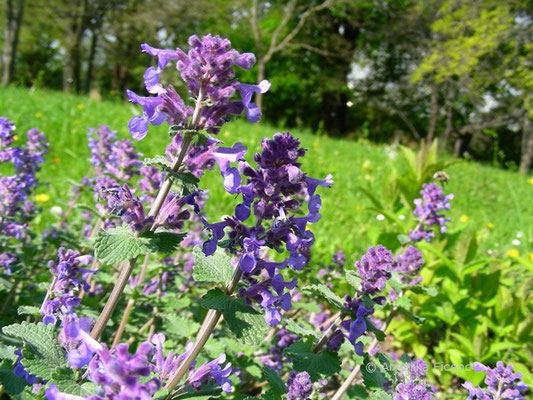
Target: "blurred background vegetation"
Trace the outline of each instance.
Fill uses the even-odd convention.
[[[1,4],[5,22],[0,44],[2,48],[2,83],[38,88],[43,87],[71,92],[90,94],[91,98],[123,101],[126,88],[142,91],[142,74],[154,58],[140,52],[140,43],[169,48],[183,46],[190,35],[210,33],[228,37],[237,49],[257,54],[257,65],[241,77],[247,82],[268,78],[272,83],[271,94],[255,100],[262,105],[266,119],[275,126],[307,128],[315,134],[367,139],[377,142],[409,144],[439,138],[440,146],[459,156],[472,158],[526,173],[531,167],[533,155],[533,40],[533,2],[526,0],[352,0],[193,0],[4,0]]]

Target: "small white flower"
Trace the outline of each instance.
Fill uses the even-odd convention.
[[[521,242],[517,239],[514,239],[512,242],[513,245],[518,246],[519,246]]]
[[[63,211],[61,207],[57,206],[52,206],[50,210],[51,214],[58,217],[62,215]]]
[[[382,214],[378,214],[376,217],[377,220],[379,221],[383,221],[385,218],[386,217]]]
[[[405,220],[405,216],[404,215],[400,215],[397,217],[401,220]]]
[[[517,238],[519,239],[523,237],[523,236],[522,232],[518,232],[516,235]]]
[[[348,106],[346,107],[352,107],[353,106],[353,102],[351,101],[347,101],[346,105]]]

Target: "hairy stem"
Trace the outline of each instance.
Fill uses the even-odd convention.
[[[120,324],[115,334],[111,348],[115,347],[119,344],[121,339],[130,315],[131,315],[132,310],[135,303],[133,299],[129,299],[124,311]]]
[[[339,312],[333,317],[336,317],[334,321],[328,328],[324,333],[318,343],[314,346],[312,350],[315,354],[319,352],[325,344],[326,344],[338,327],[342,322],[345,318],[345,316],[343,316],[341,312]]]
[[[169,391],[176,387],[177,385],[185,375],[196,358],[205,345],[211,334],[217,325],[222,315],[220,311],[209,310],[197,335],[197,337],[192,349],[176,371],[164,387]],[[232,294],[236,287],[243,273],[237,265],[231,280],[226,287],[225,290],[228,295]]]
[[[352,384],[355,380],[360,370],[361,365],[356,365],[348,377],[339,388],[332,398],[331,400],[341,400],[341,399]],[[386,330],[395,314],[395,310],[392,310],[385,321],[383,331],[387,331]],[[379,342],[375,337],[368,347],[366,352],[370,352],[375,349]]]
[[[134,258],[122,263],[118,280],[115,285],[91,333],[92,337],[98,340],[118,303],[128,279],[136,263],[138,257]],[[168,174],[155,199],[149,212],[147,217],[157,217],[172,186],[172,176]],[[171,170],[174,172],[178,171],[187,153],[187,151],[192,141],[193,135],[189,133],[184,135],[179,155],[172,164]],[[203,104],[203,88],[200,89],[191,123],[192,130],[196,128]],[[149,224],[145,230],[147,231],[153,229],[153,224]]]

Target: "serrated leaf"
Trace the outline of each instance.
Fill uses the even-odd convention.
[[[368,331],[374,333],[378,341],[384,341],[386,336],[385,333],[376,327],[375,326],[369,318],[365,318],[365,321],[367,328]]]
[[[293,369],[300,372],[304,371],[308,372],[313,382],[315,382],[325,377],[330,376],[339,372],[341,368],[341,361],[337,354],[327,351],[317,354],[312,353],[312,341],[298,341],[285,349],[285,354],[291,358],[293,365]]]
[[[107,231],[101,230],[98,235],[94,243],[95,251],[95,255],[102,264],[116,264],[122,261],[134,258],[146,253],[151,252],[150,239],[146,238],[135,238],[130,228],[126,226],[112,228]]]
[[[185,238],[186,234],[177,233],[171,232],[164,231],[160,232],[148,232],[141,237],[150,238],[150,246],[153,252],[166,253],[170,253],[176,251],[184,238]]]
[[[200,247],[195,247],[193,251],[194,259],[193,277],[196,282],[204,282],[221,283],[225,285],[230,281],[233,274],[233,267],[231,263],[231,258],[225,253],[223,249],[218,249],[212,256],[205,256],[205,255]]]
[[[290,332],[295,334],[303,338],[307,338],[311,337],[318,338],[320,335],[315,331],[301,326],[293,320],[289,320],[287,323],[285,328]]]
[[[238,339],[241,339],[245,344],[254,345],[261,343],[264,338],[264,334],[268,327],[265,322],[262,314],[250,307],[246,305],[242,299],[234,298],[227,295],[220,289],[214,289],[207,292],[202,298],[201,303],[202,307],[216,310],[222,312],[226,320],[230,329]]]
[[[104,264],[116,264],[122,261],[131,259],[147,253],[169,253],[174,251],[186,235],[169,232],[148,232],[137,238],[128,226],[121,226],[107,231],[101,230],[94,242],[95,252],[96,257]]]
[[[357,274],[355,271],[347,270],[345,274],[347,282],[356,290],[360,290],[361,288],[361,279]]]
[[[3,333],[9,336],[17,338],[23,341],[26,344],[22,351],[23,357],[21,362],[28,373],[35,375],[46,380],[50,380],[56,367],[61,367],[66,366],[66,362],[64,353],[57,340],[57,334],[53,325],[46,325],[42,323],[34,324],[24,323],[12,325],[2,328]]]
[[[381,389],[380,390],[374,391],[372,393],[370,398],[373,400],[391,400],[393,399],[392,395],[388,393]]]
[[[382,389],[387,382],[387,379],[384,374],[379,367],[374,361],[370,361],[366,356],[365,361],[361,368],[361,375],[362,373],[364,383],[367,388],[375,388]]]
[[[14,354],[15,349],[17,348],[13,346],[9,346],[1,344],[0,345],[0,359],[3,360],[9,360],[13,362],[15,362],[18,357]]]
[[[173,314],[168,314],[164,316],[168,324],[165,325],[166,331],[170,334],[174,334],[180,337],[184,337],[189,338],[193,336],[197,332],[201,325],[189,319]]]
[[[270,385],[270,388],[273,394],[278,396],[278,397],[287,392],[287,389],[284,383],[278,374],[273,370],[267,367],[263,367],[262,370],[264,375],[266,379]]]
[[[170,168],[171,166],[170,162],[165,156],[161,155],[157,155],[157,156],[150,158],[144,158],[143,163],[147,166],[157,166]]]
[[[94,394],[96,390],[97,385],[91,382],[81,385],[76,381],[76,377],[72,369],[67,367],[60,368],[56,368],[52,375],[52,381],[59,389],[62,392],[78,396],[84,396],[88,397]]]
[[[17,310],[18,315],[30,315],[35,316],[40,314],[40,310],[39,307],[33,306],[19,306]]]
[[[27,385],[27,384],[24,378],[21,378],[15,375],[13,370],[14,366],[10,361],[4,360],[0,365],[0,383],[4,388],[6,393],[10,395],[16,395],[21,393]]]
[[[302,289],[302,291],[317,295],[325,300],[332,306],[341,310],[344,310],[345,308],[343,304],[343,300],[338,296],[331,291],[328,287],[322,284],[317,284],[313,285],[307,286]]]
[[[407,311],[410,311],[412,305],[411,300],[406,296],[404,295],[397,298],[393,301],[394,306],[398,308],[401,308]]]

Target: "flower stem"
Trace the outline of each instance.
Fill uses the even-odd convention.
[[[188,371],[190,367],[206,343],[219,321],[222,315],[221,311],[209,310],[198,332],[197,337],[192,349],[176,371],[169,380],[164,388],[170,391],[175,388]],[[242,275],[241,269],[237,266],[230,281],[226,287],[225,290],[228,295],[231,295],[235,289]]]
[[[352,384],[355,380],[360,370],[361,365],[356,365],[348,377],[339,388],[334,395],[331,400],[341,400],[341,399]],[[397,310],[392,310],[388,316],[385,322],[383,331],[385,331],[389,325]],[[379,342],[375,337],[368,347],[367,352],[372,351],[377,346]]]
[[[118,280],[115,285],[91,333],[92,337],[98,341],[117,304],[134,267],[138,257],[136,257],[122,263]],[[149,212],[148,217],[156,217],[160,211],[173,183],[171,174],[167,176],[155,199]],[[178,171],[187,153],[187,151],[192,141],[193,136],[190,132],[184,135],[179,155],[173,162],[170,170],[174,172]],[[204,95],[203,88],[200,88],[193,115],[191,122],[191,127],[194,131],[197,125],[201,110],[203,106],[203,97]],[[147,231],[153,229],[153,224],[149,224],[144,230]]]
[[[328,328],[324,333],[323,335],[317,344],[313,347],[312,352],[316,354],[318,353],[331,337],[331,335],[335,332],[337,328],[342,322],[345,318],[345,316],[340,312],[338,312],[334,321]]]

